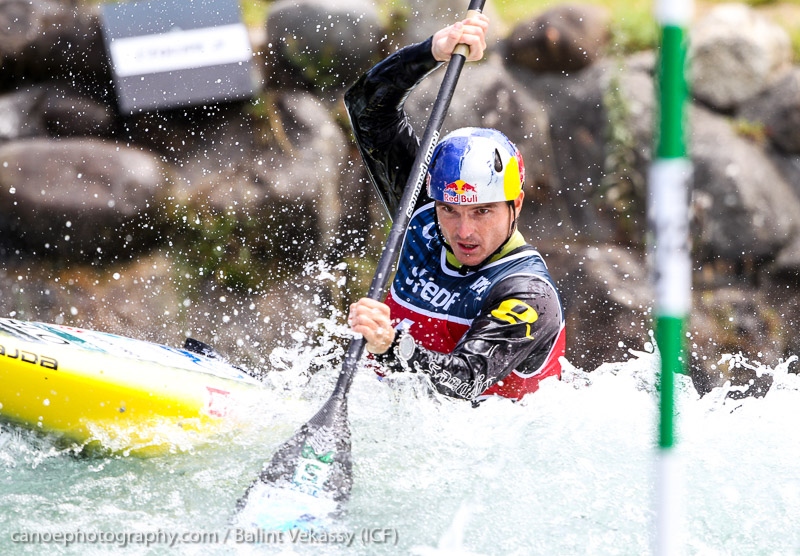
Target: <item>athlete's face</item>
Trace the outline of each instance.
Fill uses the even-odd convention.
[[[508,239],[513,221],[513,214],[507,202],[501,202],[473,205],[455,205],[436,201],[437,215],[442,234],[447,243],[451,246],[454,255],[461,264],[472,266],[480,264]],[[524,194],[520,193],[519,197],[514,202],[515,212],[519,214]]]

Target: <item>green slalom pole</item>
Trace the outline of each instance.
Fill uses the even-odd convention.
[[[661,356],[661,378],[656,487],[655,553],[663,556],[683,553],[683,483],[681,470],[673,449],[675,444],[674,423],[675,409],[674,392],[675,374],[686,373],[687,361],[684,348],[686,323],[691,309],[691,262],[689,250],[688,203],[692,166],[687,154],[685,116],[688,87],[686,76],[686,30],[693,13],[693,0],[656,0],[656,16],[661,29],[661,43],[658,73],[658,123],[654,158],[648,180],[648,218],[651,235],[650,251],[654,273],[655,303],[655,337]]]

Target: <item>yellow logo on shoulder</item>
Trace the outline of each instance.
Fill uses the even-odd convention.
[[[519,324],[526,323],[526,337],[532,338],[530,325],[538,320],[538,314],[535,309],[526,303],[516,299],[509,299],[504,301],[495,309],[491,313],[492,316],[500,320],[505,321],[511,324]]]

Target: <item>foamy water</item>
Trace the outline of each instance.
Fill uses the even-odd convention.
[[[272,364],[283,370],[270,374],[264,395],[243,412],[250,417],[238,430],[223,431],[209,443],[151,459],[79,457],[29,433],[5,427],[0,434],[0,536],[4,554],[415,554],[419,555],[644,554],[652,550],[658,355],[635,351],[628,362],[606,364],[590,374],[567,365],[563,381],[546,381],[539,392],[518,403],[491,399],[476,410],[465,403],[430,395],[421,377],[406,375],[381,383],[370,371],[360,370],[349,398],[353,439],[354,487],[347,514],[327,531],[303,537],[268,531],[238,530],[230,526],[234,504],[274,450],[319,408],[331,391],[339,369],[333,365],[309,378],[306,372],[311,358],[328,356],[284,348],[272,354]],[[775,374],[775,384],[764,399],[725,400],[723,390],[699,399],[687,379],[678,379],[678,454],[685,470],[685,545],[687,554],[800,554],[800,428],[794,425],[800,405],[800,378],[788,372],[795,359],[760,370]]]

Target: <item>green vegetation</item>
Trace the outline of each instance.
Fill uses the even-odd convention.
[[[796,62],[800,62],[800,25],[799,25],[789,30],[789,33],[792,45],[793,57]]]
[[[246,26],[251,27],[257,27],[263,25],[266,20],[267,15],[271,2],[264,0],[241,0],[240,4],[242,15],[242,19]]]
[[[763,145],[767,143],[767,138],[765,125],[761,122],[754,122],[742,118],[738,118],[732,121],[733,127],[737,134],[754,142]]]
[[[645,178],[636,168],[641,165],[637,159],[636,140],[632,131],[630,110],[621,92],[619,80],[614,76],[604,92],[603,103],[608,119],[605,135],[606,152],[604,176],[594,202],[604,207],[616,214],[621,236],[619,240],[634,245],[644,240],[644,223],[638,215],[645,214],[646,184]]]

